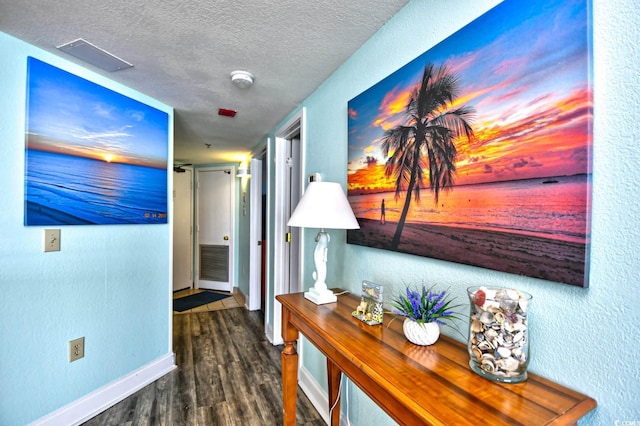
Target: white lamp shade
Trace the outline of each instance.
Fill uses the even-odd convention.
[[[289,226],[308,228],[331,229],[359,229],[359,225],[357,221],[345,194],[340,184],[332,182],[311,182],[296,207],[287,224]]]

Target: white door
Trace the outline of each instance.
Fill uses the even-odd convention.
[[[248,306],[249,310],[257,310],[261,308],[262,255],[262,165],[262,161],[257,159],[252,159],[250,167],[251,172],[250,191],[250,259],[249,263],[250,267],[250,276],[249,301]]]
[[[208,168],[197,170],[196,178],[197,192],[197,287],[201,288],[231,292],[233,288],[233,243],[234,239],[233,230],[233,178],[235,174],[235,170],[228,168]]]
[[[173,191],[173,291],[191,288],[193,284],[192,274],[193,262],[193,242],[192,225],[193,221],[192,184],[192,170],[188,169],[183,169],[186,171],[179,173],[173,172],[174,183]]]

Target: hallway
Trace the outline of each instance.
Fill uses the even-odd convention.
[[[274,425],[282,424],[282,408],[280,354],[282,347],[271,346],[264,334],[262,312],[249,312],[245,308],[239,307],[198,313],[173,315],[173,345],[178,368],[85,423],[84,426],[117,425]],[[298,387],[297,425],[326,425],[302,391]]]

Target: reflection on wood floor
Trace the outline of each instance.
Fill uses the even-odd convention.
[[[178,368],[85,423],[86,426],[113,425],[273,425],[282,424],[282,408],[280,354],[282,347],[270,345],[264,333],[263,315],[260,311],[250,312],[241,307],[178,315],[173,315],[173,345]],[[297,425],[326,425],[302,391],[298,388]]]

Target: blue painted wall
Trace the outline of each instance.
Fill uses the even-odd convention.
[[[0,147],[2,194],[0,202],[0,346],[2,353],[0,364],[0,424],[9,426],[26,424],[52,412],[114,381],[155,360],[171,353],[171,290],[170,225],[149,225],[61,226],[61,252],[43,253],[43,227],[23,227],[25,120],[26,58],[32,56],[166,112],[173,124],[173,110],[169,107],[51,54],[0,32]],[[85,336],[85,358],[68,363],[68,341]],[[168,142],[172,156],[173,139]]]
[[[345,232],[332,231],[327,283],[337,284],[356,292],[364,278],[385,285],[387,294],[401,287],[403,282],[428,282],[451,288],[455,296],[466,301],[465,289],[472,285],[516,287],[532,294],[531,335],[532,346],[531,371],[592,396],[598,401],[598,408],[583,420],[583,424],[606,425],[621,422],[640,422],[640,328],[640,292],[637,287],[640,264],[640,199],[638,190],[640,157],[638,122],[640,115],[640,86],[638,52],[640,3],[633,0],[593,0],[595,101],[590,288],[585,289],[463,265],[346,244]],[[307,134],[304,164],[305,173],[320,172],[325,180],[346,183],[347,149],[347,102],[500,2],[492,0],[457,0],[454,7],[448,0],[413,0],[384,26],[303,103],[307,110]],[[363,394],[349,383],[348,411],[352,424],[394,424]],[[305,367],[312,372],[320,384],[325,385],[324,358],[305,345]],[[304,268],[306,288],[311,285],[312,256],[306,255]],[[313,250],[313,232],[306,231],[303,250],[308,254]]]

